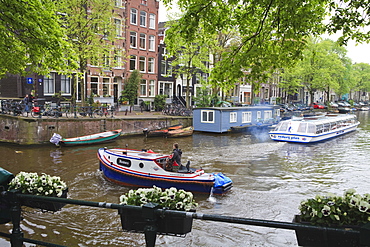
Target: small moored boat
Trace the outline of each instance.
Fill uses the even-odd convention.
[[[143,129],[143,132],[146,137],[162,137],[166,136],[169,131],[175,130],[183,128],[184,127],[180,124],[178,125],[174,125],[164,129],[150,130],[147,128]]]
[[[50,142],[54,143],[55,145],[70,146],[78,145],[97,144],[104,143],[113,141],[121,135],[122,129],[116,129],[118,130],[114,130],[103,132],[97,133],[95,134],[77,137],[69,138],[63,138],[58,134],[54,133],[54,134],[50,140]]]
[[[174,130],[169,130],[167,133],[167,137],[173,138],[174,137],[185,137],[193,135],[193,127],[192,126],[188,127]]]
[[[356,115],[350,114],[328,114],[326,115],[314,116],[299,118],[293,118],[289,120],[282,121],[276,126],[274,130],[270,131],[269,134],[271,139],[277,141],[293,142],[302,143],[309,143],[321,141],[336,137],[356,130],[360,122],[357,120]]]
[[[149,187],[156,186],[162,188],[176,187],[176,188],[194,192],[207,193],[222,194],[230,190],[232,186],[232,180],[221,173],[205,173],[203,169],[196,170],[190,167],[190,161],[186,166],[182,166],[176,171],[168,170],[167,162],[169,155],[162,154],[144,150],[143,151],[137,150],[118,148],[112,149],[100,148],[97,154],[100,164],[100,169],[108,180],[119,184],[128,186]]]

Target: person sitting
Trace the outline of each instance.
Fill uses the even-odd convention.
[[[179,168],[181,165],[181,160],[182,152],[180,148],[179,150],[179,146],[178,143],[174,143],[173,146],[173,151],[171,155],[169,157],[167,161],[166,167],[165,169],[169,171],[173,171],[177,172]]]

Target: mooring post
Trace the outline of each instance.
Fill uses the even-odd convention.
[[[145,238],[146,244],[147,247],[153,247],[155,246],[157,230],[157,224],[156,226],[157,221],[157,217],[155,211],[159,206],[158,204],[150,202],[142,206],[142,216],[146,219],[147,223],[144,229]]]
[[[16,190],[12,190],[7,193],[8,194],[11,207],[11,218],[13,226],[10,242],[12,247],[22,247],[23,245],[23,236],[24,236],[20,226],[21,218],[21,207],[19,199],[16,195]]]

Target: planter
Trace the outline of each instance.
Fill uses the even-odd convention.
[[[360,231],[360,226],[339,226],[337,227],[328,227],[321,229],[305,229],[295,230],[298,243],[299,246],[336,247],[351,247],[360,246],[360,232],[355,233],[353,232],[338,231],[338,232],[334,231],[330,231],[324,230],[329,228],[336,229],[343,229],[347,231],[356,230]],[[295,223],[300,223],[306,225],[312,225],[308,222],[301,222],[299,215],[296,215],[293,221]]]
[[[52,211],[54,212],[59,211],[67,204],[63,203],[55,202],[45,201],[41,199],[31,199],[33,200],[27,199],[21,199],[21,205],[33,208],[36,208],[47,211]],[[68,190],[67,188],[65,191],[64,189],[62,196],[59,198],[67,198],[67,194]]]
[[[158,217],[156,224],[157,228],[157,234],[166,235],[180,236],[184,236],[185,234],[190,232],[192,228],[193,218],[186,218],[174,216],[168,217],[170,216],[164,216],[164,218]],[[119,212],[121,219],[122,228],[126,231],[143,233],[144,229],[147,224],[146,219],[142,215],[142,211],[137,211],[125,209],[126,210],[120,209]]]

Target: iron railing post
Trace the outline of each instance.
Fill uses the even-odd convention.
[[[13,226],[10,242],[12,247],[22,247],[23,245],[23,236],[24,236],[20,226],[21,218],[21,207],[19,198],[16,196],[16,192],[18,192],[14,190],[12,190],[7,193],[11,207],[11,218]]]
[[[157,219],[156,210],[159,206],[158,204],[154,203],[148,203],[142,206],[142,216],[146,219],[147,223],[144,229],[145,238],[146,244],[147,247],[153,247],[155,246],[157,230],[157,225],[156,227]]]

